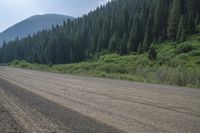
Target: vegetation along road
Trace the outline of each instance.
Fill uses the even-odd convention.
[[[107,79],[84,77],[52,73],[0,66],[0,119],[0,132],[55,132],[60,133],[64,132],[107,133],[127,132],[131,133],[133,132],[141,133],[145,132],[180,133],[200,133],[200,90],[149,84],[138,83],[134,82]]]

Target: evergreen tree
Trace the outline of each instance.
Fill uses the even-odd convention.
[[[169,39],[174,41],[175,39],[176,41],[176,37],[178,26],[179,20],[181,13],[181,7],[180,0],[174,0],[172,6],[169,17],[168,28],[168,37]]]
[[[187,37],[187,34],[185,29],[183,29],[181,33],[180,43],[181,42],[185,42]]]
[[[153,24],[153,29],[154,39],[157,40],[158,40],[159,34],[160,34],[161,26],[161,1],[163,0],[156,0],[155,4],[156,2],[155,12]]]
[[[124,33],[123,38],[120,42],[120,45],[119,52],[122,56],[123,55],[127,53],[126,41],[127,39],[126,33]]]
[[[74,48],[70,47],[69,56],[69,62],[74,62],[74,56],[73,49]]]
[[[184,16],[182,15],[179,22],[177,36],[176,34],[176,39],[179,43],[180,42],[184,41],[185,35],[184,22]]]
[[[198,26],[200,21],[200,18],[199,13],[197,13],[195,21],[195,25]]]
[[[141,42],[138,47],[138,52],[139,54],[145,51],[144,50],[143,48],[144,48]]]
[[[112,37],[109,42],[109,44],[108,51],[111,52],[116,52],[118,48],[117,49],[119,42],[119,37],[117,33],[118,32],[114,32],[113,36]]]
[[[195,24],[195,20],[194,17],[195,17],[194,13],[194,9],[193,9],[195,4],[196,4],[195,0],[188,0],[188,10],[187,15],[188,13],[188,18],[187,25],[188,23],[187,32],[191,34],[195,33],[195,28],[196,28]]]
[[[127,46],[127,50],[129,53],[133,51],[137,51],[138,46],[139,44],[139,40],[138,35],[139,37],[138,26],[139,25],[138,23],[139,21],[138,20],[138,16],[137,14],[134,18],[132,25],[132,27],[129,37],[128,45]]]
[[[142,46],[144,47],[142,48],[144,51],[148,51],[149,48],[151,43],[152,43],[153,39],[152,24],[153,20],[151,19],[153,19],[151,15],[149,15],[147,24],[146,29],[145,36]]]

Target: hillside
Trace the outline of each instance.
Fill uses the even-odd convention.
[[[46,14],[44,15],[36,15],[22,21],[12,26],[6,30],[1,33],[0,34],[0,46],[2,45],[4,40],[7,41],[13,40],[17,38],[17,37],[21,38],[23,37],[27,37],[28,35],[32,35],[33,33],[37,33],[39,31],[46,29],[51,29],[52,25],[61,25],[65,19],[66,22],[69,19],[73,19],[73,17],[63,15],[53,14]]]
[[[168,40],[176,42],[183,42],[188,38],[186,37],[197,32],[197,27],[200,23],[200,0],[113,0],[107,4],[98,8],[88,14],[74,20],[66,22],[61,26],[55,27],[50,31],[45,30],[32,37],[25,38],[21,40],[17,40],[9,43],[0,50],[0,62],[9,62],[16,59],[19,60],[25,60],[32,63],[53,64],[58,64],[79,62],[88,59],[94,54],[103,52],[116,53],[122,55],[131,54],[132,52],[143,53],[147,52],[153,42],[160,43]]]
[[[103,55],[96,55],[92,60],[88,60],[84,62],[72,64],[55,65],[49,64],[50,65],[35,64],[31,64],[24,61],[13,61],[10,65],[12,66],[33,69],[54,72],[72,74],[85,75],[99,77],[103,77],[119,79],[130,80],[144,82],[153,83],[166,84],[191,87],[200,88],[200,34],[195,34],[197,35],[190,36],[186,42],[182,43],[176,43],[176,48],[173,42],[169,42],[167,41],[163,43],[153,44],[157,52],[157,58],[154,60],[150,60],[147,53],[143,54],[137,55],[136,54],[121,56],[117,54],[108,54],[104,53]]]

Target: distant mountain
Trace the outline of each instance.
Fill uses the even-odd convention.
[[[73,17],[69,16],[54,14],[46,14],[44,15],[36,15],[22,21],[12,26],[6,30],[1,33],[0,34],[0,47],[5,39],[5,41],[8,41],[13,40],[18,37],[20,38],[25,37],[32,34],[45,29],[49,29],[53,26],[52,25],[62,24],[64,20],[73,19],[74,19]]]

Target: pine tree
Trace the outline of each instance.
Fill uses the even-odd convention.
[[[119,52],[122,56],[123,55],[127,53],[126,41],[127,39],[126,33],[124,33],[123,38],[120,42],[120,45]]]
[[[185,29],[183,29],[181,35],[180,42],[185,42],[187,37],[187,34]]]
[[[114,32],[113,36],[112,37],[109,42],[109,44],[108,51],[111,52],[116,52],[118,48],[117,49],[119,42],[119,37],[117,33],[118,32]]]
[[[161,0],[156,0],[155,5],[156,3],[155,12],[153,25],[153,29],[154,39],[157,40],[158,40],[159,35],[161,28]]]
[[[144,51],[148,51],[149,48],[151,43],[152,43],[153,39],[153,35],[152,28],[153,19],[151,15],[149,15],[147,24],[145,33],[145,37],[142,45],[144,47],[142,48]]]
[[[182,15],[179,22],[178,29],[176,36],[176,41],[180,42],[181,36],[182,38],[182,33],[184,29],[184,19],[183,15]]]
[[[138,27],[139,23],[138,25],[138,16],[137,14],[134,18],[132,25],[132,28],[130,33],[127,47],[127,50],[130,54],[130,52],[137,51],[137,50],[139,43],[139,37],[138,39],[139,34],[138,29],[139,31]]]
[[[172,6],[169,17],[168,28],[168,37],[169,39],[174,41],[175,39],[176,41],[177,27],[178,29],[179,18],[181,15],[181,7],[180,0],[174,0]]]
[[[143,48],[143,46],[141,42],[138,47],[137,53],[138,52],[140,54],[144,51]]]
[[[196,2],[193,0],[188,0],[188,10],[187,15],[188,13],[188,19],[187,24],[188,24],[187,28],[187,32],[191,34],[195,33],[195,27],[196,29],[195,22],[194,16],[195,18],[194,14],[194,10],[193,9]]]
[[[73,49],[74,48],[70,47],[69,57],[69,61],[72,62],[74,61],[74,56]]]
[[[199,13],[197,13],[195,21],[195,25],[198,26],[200,21],[200,18]]]

